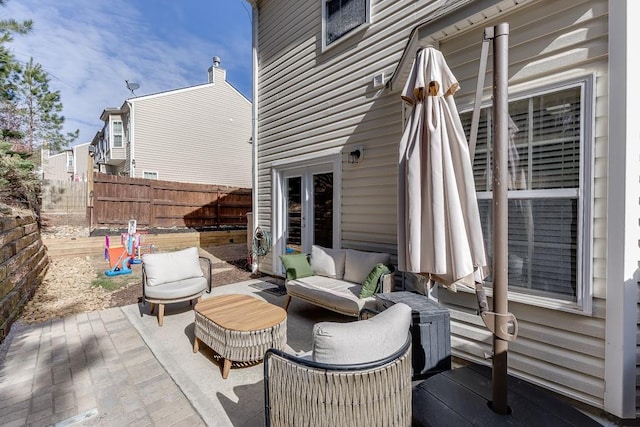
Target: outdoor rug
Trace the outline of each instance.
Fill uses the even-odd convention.
[[[273,295],[278,296],[282,296],[286,295],[286,289],[284,285],[280,285],[269,282],[263,282],[252,283],[247,286],[249,286],[262,291],[267,292]]]

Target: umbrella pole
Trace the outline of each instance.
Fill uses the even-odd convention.
[[[494,136],[493,185],[493,303],[496,316],[496,330],[502,330],[507,328],[505,315],[508,311],[508,202],[507,198],[508,184],[508,41],[509,27],[508,23],[502,23],[494,26],[493,51],[493,110]],[[492,403],[492,409],[499,414],[508,414],[509,410],[507,403],[507,360],[508,342],[493,333],[493,361],[492,380],[493,384]]]

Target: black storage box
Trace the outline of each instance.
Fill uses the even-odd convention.
[[[448,309],[442,307],[434,301],[423,295],[411,292],[401,291],[402,292],[380,293],[375,295],[377,308],[381,311],[396,303],[406,303],[412,310],[412,323],[411,327],[412,341],[412,361],[413,373],[412,380],[419,380],[427,378],[437,373],[451,369],[450,320],[450,315]]]

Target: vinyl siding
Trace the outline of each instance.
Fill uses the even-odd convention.
[[[540,1],[522,11],[516,11],[461,35],[440,41],[440,48],[461,85],[461,90],[455,95],[459,106],[471,105],[475,94],[480,46],[484,27],[507,21],[510,27],[509,74],[510,93],[547,85],[573,76],[595,74],[596,107],[595,112],[594,231],[593,278],[585,278],[593,281],[593,314],[589,316],[561,312],[510,301],[509,310],[518,318],[519,328],[518,339],[509,345],[509,368],[511,373],[535,383],[598,407],[604,406],[604,386],[606,266],[607,129],[608,45],[607,31],[608,21],[606,1],[571,0],[560,3]],[[453,307],[461,306],[459,310],[452,310],[452,345],[457,356],[485,363],[483,355],[491,350],[491,338],[476,315],[464,314],[475,307],[475,298],[440,291],[441,298]],[[490,97],[492,74],[490,57],[484,93]]]
[[[71,148],[74,156],[74,164],[72,168],[67,167],[67,150],[44,158],[43,167],[44,178],[47,180],[68,181],[74,180],[74,173],[80,181],[86,181],[87,177],[87,172],[90,159],[88,153],[88,149],[89,143],[77,145]]]
[[[402,53],[411,30],[424,16],[394,2],[372,1],[372,24],[321,53],[321,3],[314,1],[267,1],[259,2],[259,79],[258,132],[259,146],[258,221],[261,226],[270,228],[273,207],[271,203],[271,162],[289,156],[306,155],[337,147],[343,150],[341,224],[342,246],[396,253],[396,200],[398,144],[402,129],[400,97],[385,90],[373,88],[372,79],[376,73],[383,71],[388,75],[392,73]],[[364,147],[364,161],[354,165],[347,162],[346,154],[358,144]],[[413,5],[424,13],[442,2],[419,1]],[[271,272],[271,262],[268,257],[261,265],[262,271]]]
[[[43,164],[43,175],[45,180],[60,181],[70,181],[72,173],[67,167],[67,153],[65,150],[64,152],[55,154],[48,156],[46,153]]]
[[[224,74],[218,69],[215,83],[142,98],[133,101],[133,149],[136,162],[135,177],[142,177],[143,171],[157,171],[160,179],[172,181],[225,185],[236,187],[250,188],[252,184],[251,159],[251,103],[224,80]]]
[[[88,178],[88,171],[92,169],[92,160],[89,156],[88,148],[91,143],[85,143],[77,145],[73,148],[75,156],[75,172],[79,179],[85,182]]]
[[[272,221],[271,180],[272,162],[290,156],[308,154],[339,146],[345,154],[356,145],[364,145],[364,161],[350,165],[343,153],[342,174],[342,246],[386,251],[396,254],[397,200],[396,191],[398,147],[402,131],[402,109],[399,93],[404,80],[391,91],[372,88],[372,77],[380,71],[389,76],[395,71],[414,27],[428,19],[444,2],[404,2],[372,1],[372,24],[322,53],[320,1],[259,0],[259,55],[258,130],[259,144],[258,223],[269,230]],[[592,315],[575,314],[510,302],[509,310],[518,318],[520,329],[518,339],[509,346],[509,373],[597,407],[604,406],[606,256],[608,55],[607,2],[576,0],[560,2],[545,0],[526,2],[507,1],[489,11],[429,33],[427,24],[420,32],[422,42],[438,44],[463,89],[455,96],[460,108],[470,107],[475,90],[482,32],[485,27],[507,21],[510,25],[510,90],[521,90],[581,75],[595,73],[594,219],[593,226],[593,269],[592,276],[594,296]],[[462,292],[455,294],[440,290],[441,300],[451,309],[452,351],[457,356],[481,363],[489,363],[483,356],[491,350],[491,336],[475,311],[475,295]],[[268,259],[260,265],[261,270],[271,272],[271,263]],[[492,76],[489,72],[486,81],[489,88]]]

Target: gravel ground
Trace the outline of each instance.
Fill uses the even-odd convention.
[[[137,303],[141,293],[141,265],[133,265],[131,274],[106,279],[103,272],[110,267],[101,256],[50,258],[50,265],[42,284],[38,288],[30,301],[24,308],[20,318],[22,323],[38,323],[75,314]],[[232,244],[228,245],[201,248],[218,261],[213,263],[213,286],[221,286],[264,276],[258,273],[254,275],[246,269],[246,244]],[[49,239],[75,237],[87,237],[89,233],[86,227],[64,225],[43,227],[42,234],[43,242]],[[96,286],[97,281],[115,289],[108,290],[100,286]],[[271,282],[279,279],[267,277]]]

